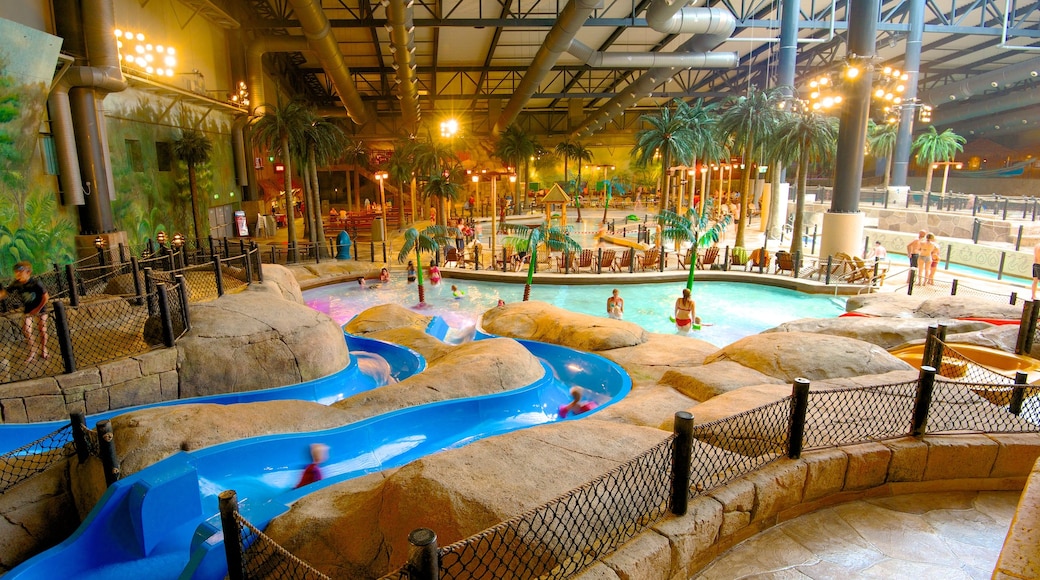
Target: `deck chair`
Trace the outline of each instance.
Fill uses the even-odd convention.
[[[595,256],[592,249],[583,249],[577,259],[577,263],[574,268],[576,271],[580,272],[582,268],[590,270],[595,260]]]
[[[656,246],[646,251],[639,259],[638,264],[639,271],[655,270],[658,268],[660,257],[660,250]]]
[[[612,269],[617,272],[623,272],[629,269],[633,263],[632,261],[635,255],[635,249],[628,249],[617,254],[614,262],[612,265]]]
[[[750,255],[746,268],[750,271],[754,271],[760,268],[765,272],[767,272],[771,258],[770,253],[766,250],[762,248],[757,248]]]
[[[709,246],[704,252],[703,256],[698,257],[697,268],[701,269],[710,268],[717,260],[719,252],[719,246]]]
[[[598,266],[599,271],[612,269],[616,254],[616,250],[612,249],[603,249],[600,258]]]
[[[697,261],[697,255],[695,247],[691,246],[683,255],[677,255],[678,264],[681,269],[687,269],[692,261]]]
[[[730,253],[730,268],[737,267],[746,267],[748,260],[748,255],[745,250],[741,253],[735,246]]]
[[[793,272],[795,268],[793,254],[781,250],[776,253],[776,263],[774,273],[777,274],[781,274],[786,271],[794,273]]]
[[[457,248],[453,246],[449,246],[445,248],[444,263],[444,267],[449,267],[449,264],[453,264],[457,268],[462,260]]]
[[[873,262],[868,264],[862,259],[856,256],[851,259],[855,265],[848,277],[848,283],[861,283],[869,285],[873,285],[875,279]],[[883,267],[879,264],[877,279],[883,284],[884,277],[887,272],[887,267]]]

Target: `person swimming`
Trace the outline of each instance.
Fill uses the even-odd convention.
[[[673,319],[679,332],[686,333],[692,328],[701,324],[701,319],[695,315],[695,303],[692,299],[690,289],[684,288],[682,292],[682,296],[675,302]]]
[[[390,274],[388,269],[384,267],[384,268],[381,269],[380,276],[380,281],[384,283],[389,282],[390,280]]]
[[[612,296],[607,299],[606,305],[608,316],[613,319],[621,320],[623,318],[624,310],[624,299],[620,297],[618,289],[613,289]]]
[[[452,285],[451,288],[452,293],[455,299],[459,299],[463,297],[465,294],[465,292],[459,289],[456,285]]]
[[[578,415],[593,410],[597,405],[594,401],[588,401],[582,402],[582,389],[579,387],[572,387],[570,393],[572,400],[570,403],[562,405],[558,408],[558,416],[561,418],[566,418],[568,414]]]

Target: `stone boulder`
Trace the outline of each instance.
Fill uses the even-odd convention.
[[[802,377],[812,380],[841,377],[879,374],[896,370],[910,370],[911,366],[890,354],[879,346],[855,339],[837,336],[793,332],[789,333],[773,333],[748,336],[729,345],[705,359],[705,364],[722,361],[732,361],[786,383],[791,383],[795,378]]]
[[[482,317],[481,326],[486,332],[502,336],[535,340],[593,352],[633,346],[646,342],[648,333],[636,324],[598,316],[575,313],[542,302],[529,301],[509,303],[505,307],[489,309]]]
[[[422,329],[413,326],[399,327],[365,333],[365,337],[389,342],[413,349],[422,355],[429,364],[453,352],[455,347],[440,340],[427,333]]]
[[[846,303],[846,311],[885,317],[918,318],[938,318],[942,319],[965,318],[1020,319],[1023,307],[1009,304],[1003,301],[990,300],[967,296],[942,296],[936,297],[908,296],[904,294],[882,293],[850,296]]]
[[[346,422],[351,422],[399,409],[438,401],[503,392],[526,386],[544,377],[545,371],[538,359],[519,343],[512,339],[496,338],[462,344],[452,349],[450,354],[433,361],[424,372],[408,378],[400,382],[355,395],[332,405],[343,412]]]
[[[112,421],[117,451],[124,476],[132,474],[181,450],[190,451],[230,441],[270,434],[315,431],[344,425],[348,421],[342,412],[317,403],[295,400],[283,400],[232,405],[194,404],[149,408],[117,416]]]
[[[596,353],[619,364],[630,374],[634,384],[638,386],[657,383],[664,374],[672,370],[688,368],[701,365],[705,357],[717,351],[718,347],[700,339],[657,333],[647,333],[647,340],[637,345],[602,351]]]
[[[341,328],[327,315],[288,300],[275,299],[269,291],[245,292],[226,295],[219,300],[192,305],[192,329],[177,342],[180,386],[179,398],[280,387],[325,376],[346,367],[350,359]]]
[[[625,398],[596,413],[595,419],[656,428],[660,425],[667,424],[667,430],[671,430],[670,417],[673,417],[675,412],[695,405],[697,401],[665,385],[652,384],[634,388]]]
[[[408,550],[407,536],[414,528],[425,527],[435,530],[443,547],[549,501],[605,473],[665,439],[669,434],[658,430],[588,419],[550,424],[481,440],[418,460],[391,473],[375,474],[319,490],[296,501],[289,512],[275,519],[264,532],[295,555],[334,578],[376,578],[404,564]],[[540,555],[542,568],[523,571],[496,570],[491,574],[497,579],[528,578],[551,569],[555,563],[552,538],[542,536],[540,544],[529,546]],[[496,549],[522,551],[521,545],[502,545]],[[572,533],[568,526],[555,528],[562,534]],[[533,542],[528,538],[512,538],[514,542]],[[595,535],[596,531],[583,526],[582,532]]]
[[[928,327],[939,323],[947,325],[947,334],[981,331],[994,326],[985,322],[950,319],[881,317],[838,317],[828,319],[806,318],[784,323],[772,329],[766,330],[765,333],[784,332],[796,332],[826,334],[847,337],[868,342],[889,350],[916,339],[922,339],[926,336]]]
[[[374,332],[409,327],[425,332],[426,328],[432,320],[432,316],[420,314],[412,310],[396,304],[384,304],[369,308],[360,313],[344,326],[345,330],[352,334],[364,336]]]
[[[687,397],[703,402],[721,394],[752,385],[771,384],[784,384],[784,380],[766,375],[732,360],[721,360],[704,365],[681,370],[671,370],[665,373],[661,380],[662,383],[672,387]]]
[[[264,283],[258,287],[254,285],[249,288],[254,291],[259,288],[263,288],[263,290],[273,292],[287,300],[301,304],[304,303],[300,284],[294,276],[292,271],[284,266],[276,264],[262,264]]]
[[[367,279],[378,279],[382,263],[363,262],[352,260],[339,260],[331,261],[327,260],[320,263],[301,263],[288,266],[294,277],[302,287],[306,289],[334,283],[355,282],[358,277],[363,277]]]

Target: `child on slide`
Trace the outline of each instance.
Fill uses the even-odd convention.
[[[572,400],[569,404],[561,405],[558,409],[558,416],[561,418],[566,418],[568,414],[578,415],[590,411],[598,405],[593,401],[588,401],[582,402],[582,391],[580,387],[573,387],[570,391]]]

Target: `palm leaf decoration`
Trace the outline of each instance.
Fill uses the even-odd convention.
[[[453,237],[460,236],[461,232],[456,228],[437,225],[432,225],[420,231],[415,228],[409,228],[405,231],[403,244],[397,258],[399,263],[404,263],[408,258],[410,254],[414,249],[417,272],[417,282],[419,301],[420,306],[425,304],[425,296],[423,272],[423,266],[421,257],[423,253],[436,254],[439,250],[440,246],[448,244]]]

